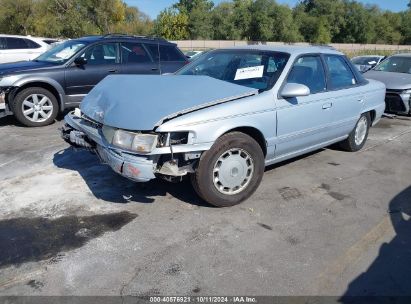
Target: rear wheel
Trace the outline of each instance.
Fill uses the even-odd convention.
[[[368,137],[369,130],[371,123],[371,119],[369,113],[362,114],[355,127],[353,131],[350,133],[348,138],[340,143],[340,146],[345,150],[351,152],[355,152],[361,150],[365,144]]]
[[[58,103],[56,97],[49,91],[40,87],[31,87],[23,90],[17,94],[14,100],[13,109],[14,114],[17,120],[24,125],[30,127],[38,127],[51,124],[55,119],[58,113]]]
[[[204,200],[213,205],[220,207],[226,207],[236,205],[250,197],[260,184],[264,170],[264,155],[260,146],[254,139],[243,133],[237,132],[233,132],[222,136],[216,142],[211,149],[203,154],[196,172],[192,176],[192,183],[196,191]]]

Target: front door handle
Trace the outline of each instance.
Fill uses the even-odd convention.
[[[116,73],[119,71],[115,69],[111,69],[113,70],[110,70],[107,72],[112,73]]]
[[[332,103],[327,103],[322,105],[322,109],[326,110],[327,109],[331,108],[332,107]]]
[[[150,70],[155,71],[159,70],[157,69],[159,68],[153,68]]]

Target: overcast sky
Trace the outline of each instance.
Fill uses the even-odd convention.
[[[154,19],[160,11],[167,7],[171,6],[173,3],[178,2],[175,0],[125,0],[126,4],[133,6],[137,6],[140,10],[144,12]],[[408,0],[358,0],[363,3],[374,4],[378,4],[381,8],[390,10],[398,12],[398,11],[405,10],[407,7]],[[288,4],[292,6],[299,1],[297,0],[277,0],[278,3]],[[214,3],[217,4],[225,0],[213,0]]]

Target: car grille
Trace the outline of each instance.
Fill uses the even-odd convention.
[[[386,103],[386,111],[395,113],[398,112],[402,112],[406,111],[405,105],[403,100],[400,95],[400,91],[388,90],[387,89],[385,101]]]

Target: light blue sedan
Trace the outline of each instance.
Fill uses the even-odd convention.
[[[358,151],[365,145],[369,129],[379,121],[385,109],[385,87],[383,83],[365,79],[342,53],[326,47],[280,47],[252,46],[247,47],[211,51],[182,69],[174,75],[167,76],[119,75],[107,77],[91,91],[79,108],[65,116],[66,124],[62,131],[63,138],[73,145],[91,149],[116,172],[134,181],[145,182],[160,177],[170,180],[178,180],[189,174],[196,191],[204,200],[216,206],[232,206],[249,198],[260,184],[266,166],[310,152],[338,142],[344,150]]]

